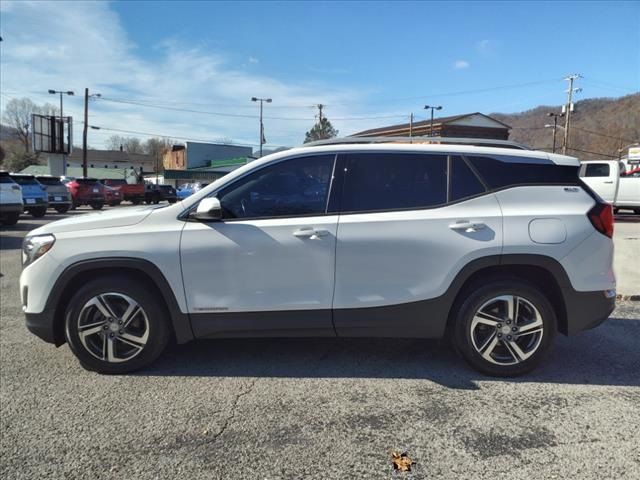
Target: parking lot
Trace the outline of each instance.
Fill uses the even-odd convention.
[[[201,479],[352,478],[491,478],[496,479],[563,478],[640,478],[640,451],[637,432],[640,420],[640,302],[621,301],[610,319],[600,327],[571,338],[560,337],[554,352],[542,368],[523,378],[502,380],[484,377],[469,369],[447,346],[433,341],[386,339],[278,339],[201,341],[176,347],[150,369],[128,376],[102,376],[82,370],[66,346],[56,349],[27,332],[19,301],[20,245],[25,232],[66,215],[49,214],[42,220],[24,216],[16,227],[1,227],[0,248],[0,449],[1,478],[176,478]],[[390,452],[406,452],[416,463],[411,473],[393,473]],[[640,224],[633,216],[622,216],[626,238],[640,237]],[[82,215],[91,211],[85,207],[69,214]]]

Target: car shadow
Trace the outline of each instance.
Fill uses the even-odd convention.
[[[640,320],[611,318],[601,326],[573,337],[558,336],[555,350],[539,369],[523,377],[504,379],[483,376],[470,368],[443,342],[419,339],[372,339],[348,338],[282,339],[236,339],[202,340],[175,347],[150,368],[136,374],[146,376],[258,377],[315,378],[364,378],[419,379],[429,380],[452,389],[478,389],[481,381],[535,382],[548,383],[640,386],[640,356],[636,339],[640,337]]]

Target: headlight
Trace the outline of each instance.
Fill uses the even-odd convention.
[[[22,261],[23,267],[25,267],[33,262],[50,250],[55,242],[55,237],[49,233],[44,235],[41,235],[26,237],[23,242],[22,255]]]

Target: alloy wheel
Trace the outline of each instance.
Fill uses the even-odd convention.
[[[149,335],[149,321],[146,313],[138,303],[130,297],[120,293],[110,292],[100,294],[93,297],[84,305],[78,317],[77,326],[77,332],[80,340],[85,349],[93,356],[101,360],[111,363],[120,363],[130,360],[140,354],[147,343]]]
[[[470,326],[470,332],[473,348],[486,360],[497,365],[513,365],[523,362],[529,358],[539,349],[543,335],[543,323],[542,316],[537,308],[529,301],[522,297],[514,295],[503,295],[494,298],[482,304],[475,313]]]

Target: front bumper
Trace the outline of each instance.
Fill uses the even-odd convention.
[[[605,295],[604,291],[581,292],[577,291],[572,288],[565,288],[563,291],[567,317],[567,322],[565,335],[573,335],[582,331],[597,327],[608,318],[615,308],[615,292],[609,296]]]
[[[65,339],[57,338],[56,339],[54,325],[54,310],[46,310],[40,313],[25,313],[27,329],[41,339],[48,343],[52,343],[58,346],[62,345]]]

